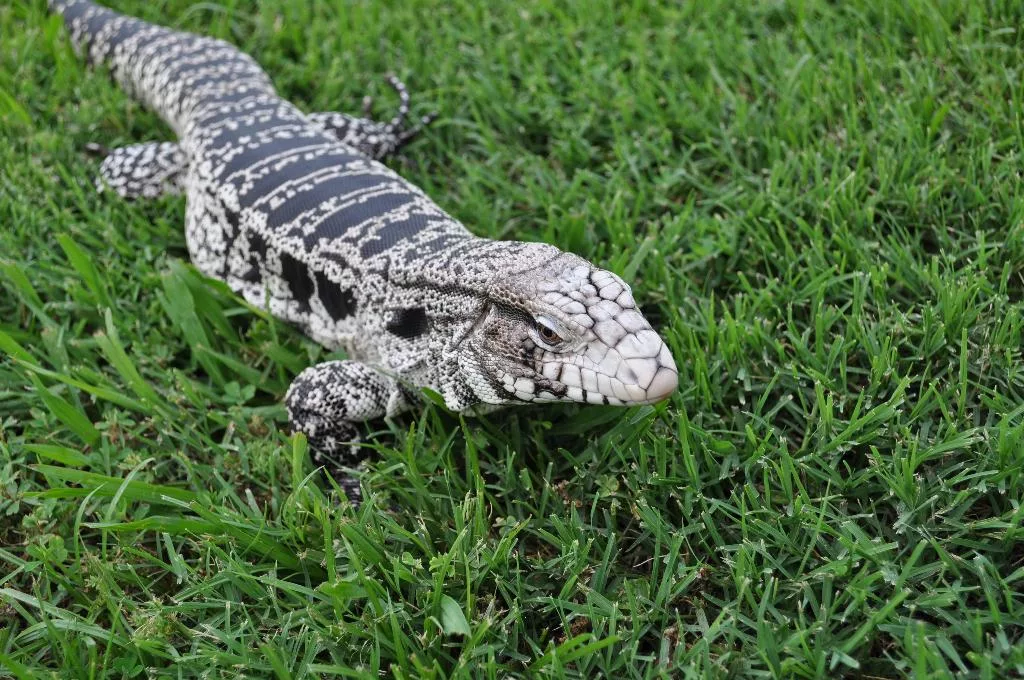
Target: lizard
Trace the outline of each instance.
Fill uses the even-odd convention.
[[[474,235],[415,186],[382,163],[431,122],[431,115],[409,125],[409,92],[396,77],[389,80],[401,99],[396,117],[384,122],[337,112],[305,113],[277,93],[267,73],[247,54],[225,41],[167,28],[110,10],[89,0],[48,0],[50,9],[62,15],[73,48],[91,64],[105,64],[121,89],[156,112],[170,127],[178,141],[134,144],[111,150],[100,165],[97,185],[130,200],[182,193],[185,198],[185,240],[191,262],[204,275],[224,282],[246,301],[295,326],[328,350],[342,350],[347,358],[314,364],[296,375],[283,398],[292,431],[305,433],[314,462],[342,468],[360,463],[359,423],[398,414],[423,402],[424,387],[436,392],[450,411],[478,414],[509,405],[568,402],[630,406],[664,401],[678,388],[678,371],[668,346],[639,310],[630,287],[619,275],[546,243],[490,239]],[[349,497],[359,496],[359,485],[348,477],[342,486]]]

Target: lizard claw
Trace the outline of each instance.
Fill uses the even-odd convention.
[[[405,145],[415,137],[434,121],[438,118],[439,113],[435,111],[421,117],[419,123],[415,126],[402,131],[397,137],[397,144],[396,149]]]
[[[89,142],[85,144],[84,148],[87,153],[93,156],[100,157],[104,157],[110,154],[109,149],[103,145],[93,142]]]
[[[391,73],[386,76],[386,80],[397,93],[400,100],[398,111],[394,118],[385,125],[385,129],[394,136],[394,146],[389,153],[394,153],[413,139],[427,126],[431,124],[440,115],[435,111],[421,117],[416,125],[407,127],[407,122],[410,106],[410,97],[407,87],[395,74]]]
[[[410,98],[408,90],[404,83],[395,74],[387,74],[386,80],[396,92],[400,99],[398,112],[395,116],[386,126],[389,130],[400,130],[404,127],[409,111],[409,104]]]

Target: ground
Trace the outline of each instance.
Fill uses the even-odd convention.
[[[78,61],[41,0],[12,0],[0,14],[0,676],[248,677],[664,677],[699,676],[996,677],[1024,673],[1024,189],[1024,5],[1014,1],[876,0],[652,3],[591,0],[488,3],[460,0],[221,3],[110,1],[121,12],[234,41],[261,60],[283,93],[308,110],[358,110],[363,94],[375,94],[377,116],[389,116],[396,100],[382,79],[392,70],[409,82],[417,114],[438,110],[439,121],[392,164],[481,236],[548,241],[622,274],[673,350],[681,372],[679,392],[669,403],[632,409],[540,406],[464,420],[438,407],[367,427],[377,452],[362,480],[369,500],[355,512],[310,467],[301,440],[289,436],[281,400],[291,377],[326,352],[190,269],[184,245],[182,199],[129,203],[91,188],[98,162],[85,148],[170,138],[163,124]]]

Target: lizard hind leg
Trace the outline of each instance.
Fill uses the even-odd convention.
[[[360,496],[358,482],[341,471],[342,467],[355,467],[365,458],[365,452],[358,445],[357,423],[394,414],[408,407],[404,392],[395,380],[365,364],[350,360],[340,360],[321,363],[307,368],[296,377],[286,394],[285,401],[293,430],[303,432],[308,439],[314,464],[324,466],[329,475],[335,478],[353,504],[358,504]]]
[[[96,181],[97,190],[102,191],[108,188],[124,198],[154,198],[164,195],[180,194],[183,189],[183,180],[187,166],[187,156],[178,144],[171,142],[151,142],[120,147],[108,152],[100,167],[99,175]]]

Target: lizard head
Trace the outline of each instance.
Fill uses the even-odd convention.
[[[674,393],[678,383],[678,371],[667,345],[638,310],[630,288],[620,277],[570,253],[559,253],[539,267],[509,275],[491,289],[497,292],[472,329],[467,347],[469,355],[462,365],[475,392],[487,403],[510,403],[564,401],[599,404],[630,405],[659,402]]]

